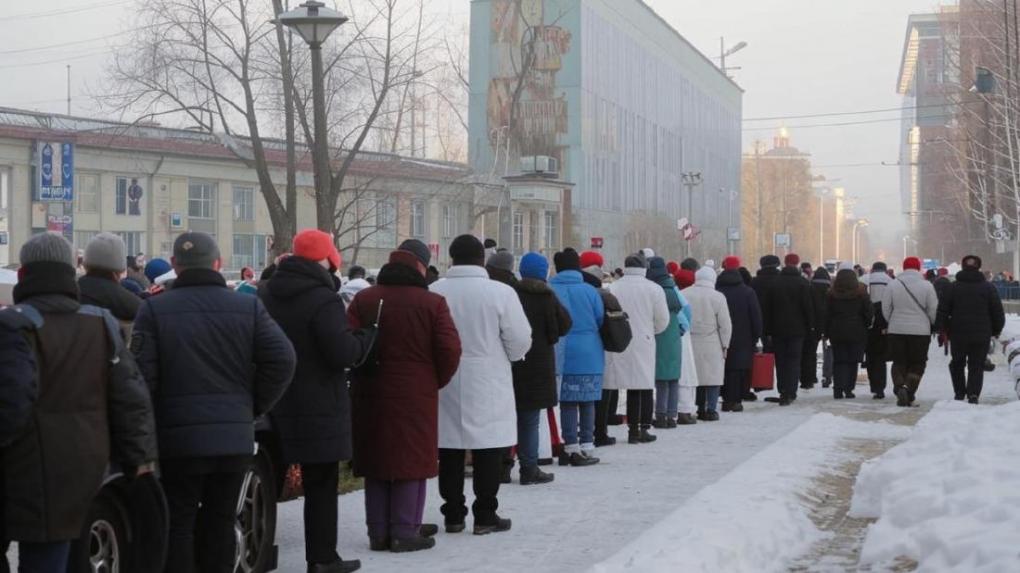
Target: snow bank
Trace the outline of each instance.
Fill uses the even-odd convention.
[[[861,556],[862,565],[887,565],[899,556],[919,562],[919,572],[967,571],[992,573],[1020,571],[1020,402],[993,407],[977,407],[957,402],[941,402],[916,426],[910,439],[864,465],[855,485],[850,515],[879,519],[868,530]]]
[[[790,560],[805,552],[825,535],[811,520],[802,498],[814,478],[825,469],[845,461],[849,454],[838,443],[844,438],[869,438],[902,439],[908,435],[908,428],[884,423],[862,423],[829,414],[817,414],[782,439],[774,443],[712,485],[702,489],[673,513],[615,555],[592,568],[592,573],[635,571],[646,573],[683,571],[744,572],[785,571]],[[680,463],[699,463],[694,455]]]

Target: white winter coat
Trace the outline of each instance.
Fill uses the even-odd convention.
[[[729,346],[732,334],[732,325],[726,297],[715,289],[716,272],[709,268],[703,268],[696,273],[696,281],[694,285],[682,291],[691,306],[692,316],[690,334],[699,386],[723,386],[725,371],[725,351]]]
[[[603,383],[605,389],[642,390],[655,389],[656,353],[656,335],[666,330],[671,322],[665,294],[661,286],[647,279],[645,268],[626,268],[621,279],[609,285],[608,289],[619,301],[623,310],[628,316],[633,338],[624,353],[606,353],[606,365]]]
[[[439,447],[450,449],[485,449],[511,446],[517,443],[516,412],[511,363],[523,359],[531,346],[531,329],[516,292],[509,286],[489,279],[486,269],[476,266],[454,266],[448,272],[446,278],[431,285],[430,290],[445,297],[462,343],[462,353],[459,367],[451,381],[439,394]]]
[[[882,311],[889,325],[888,334],[905,335],[930,336],[937,316],[938,300],[934,286],[929,282],[917,270],[908,270],[900,273],[883,292]],[[916,303],[907,291],[907,287],[916,300]]]

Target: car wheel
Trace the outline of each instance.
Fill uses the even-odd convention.
[[[275,545],[276,520],[277,516],[276,486],[271,461],[267,452],[261,450],[256,456],[254,466],[247,474],[243,483],[238,503],[235,533],[237,544],[237,551],[235,572],[240,573],[263,573],[276,569],[277,549]]]
[[[122,509],[113,496],[105,493],[97,497],[90,509],[83,534],[72,546],[69,570],[75,573],[115,573],[126,572],[125,559],[128,554],[129,536]]]

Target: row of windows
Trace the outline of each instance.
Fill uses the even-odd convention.
[[[114,177],[114,194],[113,211],[114,215],[141,216],[143,212],[143,203],[148,197],[138,178],[123,176]],[[217,212],[217,199],[218,185],[210,182],[189,182],[187,201],[187,217],[199,219],[215,219]],[[101,207],[100,176],[95,174],[79,174],[77,178],[77,188],[75,194],[75,208],[77,213],[99,213]],[[232,191],[233,220],[244,222],[251,222],[255,220],[255,188],[250,186],[234,185]]]
[[[551,211],[543,212],[541,231],[541,246],[546,249],[554,249],[559,248],[559,213]],[[523,252],[525,248],[525,236],[530,235],[532,230],[526,222],[524,212],[516,211],[513,215],[512,235],[513,249],[517,254]],[[529,248],[534,249],[539,245],[530,244]]]

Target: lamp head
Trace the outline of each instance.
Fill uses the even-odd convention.
[[[328,8],[321,2],[317,0],[309,0],[296,8],[280,15],[277,21],[297,32],[311,47],[316,48],[321,46],[332,32],[350,19],[339,12]]]

